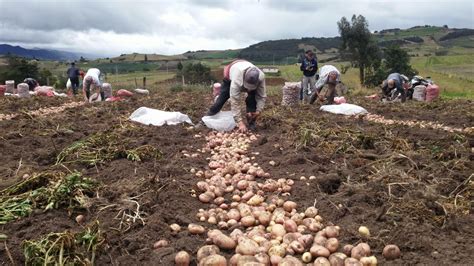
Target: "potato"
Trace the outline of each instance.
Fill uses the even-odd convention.
[[[295,202],[291,201],[285,201],[283,204],[283,208],[285,211],[290,212],[294,209],[296,209],[297,205]]]
[[[262,212],[258,215],[257,220],[258,218],[259,223],[265,226],[266,226],[270,223],[271,219],[271,214],[269,212],[265,211],[263,212]]]
[[[313,244],[314,238],[313,236],[308,234],[309,235],[303,235],[298,238],[298,241],[303,244],[304,247],[307,248],[308,248]]]
[[[362,257],[360,260],[361,264],[364,266],[376,266],[377,264],[377,260],[375,256],[371,256],[369,257]]]
[[[344,266],[362,266],[362,263],[358,260],[354,258],[348,257],[350,258],[346,258],[344,262]]]
[[[175,224],[171,224],[170,227],[170,229],[174,232],[172,233],[177,233],[181,230],[181,226],[177,225],[179,224],[173,223]]]
[[[239,221],[241,217],[240,214],[240,212],[236,209],[230,209],[227,214],[227,217],[228,215],[229,219],[233,219],[237,221]]]
[[[339,235],[339,231],[337,227],[335,226],[327,226],[324,230],[327,237],[330,238],[337,238]]]
[[[315,266],[331,266],[331,265],[328,259],[324,257],[320,257],[316,258],[313,264]]]
[[[204,258],[209,256],[211,255],[218,254],[220,251],[218,246],[214,245],[205,245],[198,250],[197,255],[197,260],[200,261]]]
[[[290,247],[296,254],[300,254],[303,253],[305,248],[299,241],[296,240],[290,243]]]
[[[346,244],[343,248],[343,253],[348,256],[351,256],[351,250],[352,250],[354,246],[349,244],[347,246]]]
[[[198,197],[200,201],[204,203],[208,203],[215,198],[213,197],[214,193],[208,191],[208,192],[203,193],[198,196],[200,197]]]
[[[358,231],[361,236],[361,237],[365,238],[369,238],[370,237],[370,233],[369,229],[365,226],[360,226],[358,230]]]
[[[259,263],[262,263],[264,265],[269,265],[270,263],[270,257],[265,253],[261,252],[257,254],[256,253],[255,257]]]
[[[215,254],[204,258],[201,262],[200,260],[199,266],[227,266],[227,262],[226,258],[220,255],[216,254]]]
[[[270,262],[272,266],[278,266],[282,259],[282,257],[274,255],[272,256],[270,256]]]
[[[395,245],[392,244],[385,246],[382,253],[385,259],[389,260],[393,260],[399,258],[401,254],[400,249]]]
[[[272,246],[269,250],[268,253],[271,257],[276,256],[278,256],[282,258],[286,255],[286,248],[281,245],[274,245],[276,246]]]
[[[328,239],[325,237],[320,235],[316,235],[314,238],[314,239],[313,243],[321,246],[325,246],[326,244]]]
[[[253,256],[253,255],[257,254],[259,246],[255,241],[246,237],[241,237],[235,251],[240,254],[245,255],[249,255]]]
[[[214,244],[223,249],[234,249],[236,246],[236,242],[230,237],[222,233],[215,235],[210,237]]]
[[[304,254],[303,252],[302,258],[301,256],[303,262],[308,263],[312,260],[312,256],[310,252],[305,252]]]
[[[297,225],[294,220],[289,219],[284,222],[284,228],[286,231],[287,232],[296,232],[297,230]]]
[[[340,252],[338,252],[331,254],[329,257],[329,261],[331,265],[332,266],[344,266],[344,262],[347,257],[346,255]]]
[[[79,216],[78,214],[75,218],[75,221],[79,224],[83,224],[85,220],[85,216],[81,214]]]
[[[264,197],[260,195],[255,195],[251,197],[247,202],[247,204],[253,206],[257,206],[263,203],[264,201]]]
[[[359,258],[365,257],[370,255],[370,247],[365,243],[361,243],[351,249],[351,257],[357,259],[361,259]]]
[[[167,247],[169,244],[168,240],[165,239],[161,239],[163,240],[160,240],[154,243],[153,248],[156,249],[163,247]]]
[[[175,265],[178,266],[188,266],[190,263],[190,255],[185,251],[181,251],[177,253],[175,257]]]
[[[248,227],[253,226],[255,223],[255,219],[254,217],[249,215],[249,216],[242,217],[240,221],[243,226]]]
[[[339,246],[339,241],[335,238],[329,238],[326,243],[325,246],[331,253],[336,252]]]
[[[298,233],[288,233],[284,235],[282,241],[283,239],[283,243],[288,244],[289,244],[294,241],[299,239],[300,234]]]
[[[314,218],[318,213],[318,209],[314,207],[310,207],[306,209],[304,213],[306,218]]]
[[[237,253],[235,254],[230,258],[229,262],[229,266],[236,266],[238,265],[238,261],[239,259],[242,255]]]
[[[310,248],[310,252],[313,257],[329,257],[330,253],[328,249],[323,246],[316,244]]]
[[[279,266],[303,266],[303,263],[296,258],[292,256],[287,256],[281,260],[279,264]]]
[[[283,237],[286,233],[286,231],[283,225],[279,224],[274,224],[271,229],[271,233],[273,237]]]
[[[190,234],[203,234],[205,232],[205,228],[203,226],[196,224],[192,224],[192,223],[188,225],[188,230]]]

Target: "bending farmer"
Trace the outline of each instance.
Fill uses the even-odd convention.
[[[391,73],[383,83],[382,86],[382,93],[384,98],[388,98],[390,100],[395,100],[398,96],[399,95],[401,99],[402,102],[405,102],[406,98],[406,94],[403,85],[404,80],[402,76],[398,73]],[[396,93],[396,95],[393,94]]]
[[[72,61],[71,66],[67,71],[68,78],[70,81],[74,96],[75,95],[77,94],[77,90],[79,86],[79,77],[80,73],[78,68],[75,67],[75,63],[73,62]]]
[[[248,129],[255,130],[256,124],[256,120],[264,108],[266,98],[265,79],[264,73],[258,68],[250,62],[243,60],[236,60],[224,68],[224,77],[220,92],[215,102],[210,108],[207,115],[210,116],[217,114],[230,97],[231,109],[232,111],[240,132],[246,132]],[[241,108],[241,100],[243,93],[248,93],[245,101],[246,105],[246,115],[248,126],[246,124],[242,115]]]
[[[324,101],[327,95],[328,104],[334,104],[334,98],[336,94],[336,86],[340,81],[340,74],[339,70],[335,67],[331,65],[325,65],[320,69],[320,73],[319,78],[316,84],[316,92],[312,94],[310,101],[311,104],[318,98],[322,101]],[[324,85],[328,85],[328,92],[326,92],[326,95],[321,95],[321,91]]]
[[[102,85],[99,78],[100,74],[100,70],[96,68],[92,68],[90,69],[89,69],[84,77],[83,82],[83,91],[85,98],[86,102],[87,100],[88,102],[91,95],[91,88],[95,88],[96,92],[96,93],[100,93],[102,101],[103,99],[104,101],[104,93],[102,90]]]

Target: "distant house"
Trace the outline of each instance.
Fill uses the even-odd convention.
[[[262,70],[264,73],[277,74],[279,73],[279,69],[276,67],[262,67]]]

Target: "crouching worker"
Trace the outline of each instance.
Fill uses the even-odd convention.
[[[105,96],[103,91],[102,89],[102,85],[99,78],[100,74],[100,70],[96,68],[92,68],[90,69],[89,69],[84,77],[83,82],[83,92],[85,99],[86,102],[88,102],[91,96],[91,88],[95,88],[95,92],[100,95],[102,100],[104,100]]]
[[[327,100],[328,104],[334,104],[334,98],[336,95],[336,87],[340,82],[340,74],[339,70],[335,67],[331,65],[325,65],[320,69],[320,73],[319,78],[315,86],[316,90],[312,95],[310,100],[310,104],[313,104],[318,97],[321,102]],[[324,85],[328,85],[328,90],[324,96],[321,92],[324,86]]]
[[[249,129],[254,131],[256,127],[256,120],[264,108],[266,98],[265,77],[262,71],[250,62],[243,60],[236,60],[224,68],[224,77],[218,97],[208,111],[207,116],[211,116],[217,114],[222,108],[230,97],[231,109],[237,124],[239,132],[245,132]],[[248,94],[245,101],[246,105],[246,114],[244,118],[242,114],[241,109],[241,100],[244,93]],[[243,121],[246,116],[246,118],[248,125]]]
[[[34,91],[35,88],[39,86],[39,85],[38,81],[32,78],[25,78],[23,82],[27,84],[28,84],[29,88],[29,91]]]
[[[397,73],[393,73],[388,76],[386,80],[383,81],[382,88],[382,92],[383,98],[385,98],[391,101],[396,99],[400,97],[402,102],[405,102],[406,98],[406,94],[404,89],[403,86],[404,79],[401,74]]]

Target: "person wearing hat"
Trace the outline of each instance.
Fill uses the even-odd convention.
[[[102,84],[99,78],[100,76],[100,70],[96,68],[92,68],[90,69],[89,69],[84,77],[83,82],[83,93],[85,97],[86,102],[88,102],[90,97],[91,97],[91,88],[95,88],[96,92],[96,96],[100,95],[101,96],[100,100],[105,100],[104,93],[102,89]]]
[[[70,82],[74,95],[78,94],[77,93],[77,90],[79,86],[79,77],[80,73],[78,68],[75,67],[75,64],[76,63],[72,62],[70,67],[67,71],[68,78]]]
[[[256,120],[264,108],[266,98],[265,77],[264,73],[258,68],[250,62],[243,60],[236,60],[224,68],[224,77],[219,95],[207,113],[207,116],[211,116],[217,114],[222,108],[229,98],[230,99],[231,109],[240,132],[246,132],[248,129],[255,130],[256,124]],[[245,101],[246,105],[246,115],[248,126],[244,121],[244,117],[241,111],[241,100],[243,93],[248,93]]]
[[[310,104],[313,104],[317,97],[322,101],[326,100],[326,95],[328,95],[327,98],[328,104],[334,104],[334,98],[336,95],[336,87],[340,82],[340,74],[339,70],[335,67],[331,65],[324,65],[320,70],[319,78],[315,86],[316,91],[311,95]],[[321,93],[322,88],[326,85],[328,85],[328,90],[324,96]]]
[[[384,97],[391,97],[391,92],[395,87],[401,98],[401,102],[405,102],[406,98],[406,94],[404,89],[403,87],[404,79],[402,75],[398,73],[391,73],[383,83],[382,86],[382,92]]]
[[[306,102],[307,102],[308,96],[311,95],[314,90],[315,84],[317,79],[316,75],[318,68],[317,61],[312,50],[308,50],[305,52],[305,56],[301,64],[300,69],[303,73],[303,77],[302,88],[300,95],[300,100]]]

